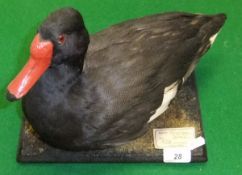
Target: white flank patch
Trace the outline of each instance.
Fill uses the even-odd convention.
[[[156,110],[155,114],[152,115],[149,120],[148,123],[152,121],[158,117],[164,112],[165,112],[169,105],[171,100],[176,96],[178,88],[178,81],[177,81],[173,83],[164,89],[164,94],[162,103],[160,107],[156,109]]]
[[[218,34],[217,32],[216,34],[212,35],[214,36],[211,36],[209,40],[210,40],[211,46],[213,44]]]

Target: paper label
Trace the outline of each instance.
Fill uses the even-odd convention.
[[[154,145],[156,149],[175,148],[182,148],[187,147],[189,148],[191,140],[193,140],[195,137],[195,131],[194,127],[186,127],[182,128],[173,128],[155,129],[153,131],[154,141]]]
[[[185,148],[167,148],[163,150],[163,159],[165,163],[187,163],[191,162],[191,151],[189,149]]]

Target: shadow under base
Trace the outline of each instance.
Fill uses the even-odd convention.
[[[194,75],[183,85],[183,87],[178,93],[176,97],[170,105],[169,109],[158,118],[149,124],[149,128],[145,135],[133,141],[119,147],[93,151],[83,151],[77,152],[67,151],[55,148],[48,145],[39,139],[37,134],[33,130],[30,124],[25,119],[22,128],[19,148],[17,158],[17,162],[53,162],[61,162],[65,163],[72,162],[163,162],[163,149],[154,149],[153,130],[155,128],[169,128],[190,127],[194,127],[196,132],[196,137],[204,136],[202,128],[200,111],[198,98]],[[192,151],[192,162],[203,162],[207,161],[206,149],[205,145]]]

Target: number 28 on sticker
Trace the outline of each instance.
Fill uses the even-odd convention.
[[[174,155],[174,160],[181,160],[182,158],[182,154],[180,153],[177,154],[176,152]]]
[[[169,163],[187,163],[191,162],[191,151],[189,149],[181,148],[168,148],[163,150],[163,154],[164,162]]]

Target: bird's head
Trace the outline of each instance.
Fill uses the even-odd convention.
[[[8,100],[12,101],[17,100],[21,98],[28,93],[28,92],[33,86],[49,67],[53,66],[57,66],[61,64],[67,64],[78,67],[82,66],[84,57],[89,43],[89,36],[84,24],[81,14],[76,10],[72,8],[63,8],[50,14],[42,23],[39,28],[37,33],[32,42],[30,49],[30,56],[28,61],[24,67],[21,71],[16,77],[8,86],[7,90],[8,90],[7,96]]]

